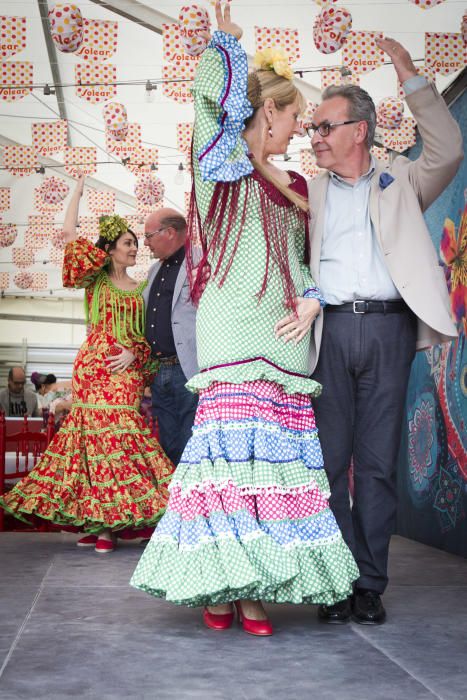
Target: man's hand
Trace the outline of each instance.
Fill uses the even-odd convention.
[[[398,77],[401,84],[408,79],[417,75],[418,73],[409,53],[400,43],[393,39],[388,37],[389,38],[377,38],[376,41],[377,46],[385,52],[392,61]]]
[[[135,361],[136,357],[129,349],[119,344],[115,344],[114,347],[121,348],[121,352],[117,354],[112,354],[107,356],[105,360],[110,371],[114,373],[120,374],[124,372]]]
[[[298,297],[296,300],[296,313],[290,314],[282,319],[275,325],[274,330],[276,338],[284,337],[285,343],[293,339],[296,345],[303,339],[310,329],[314,321],[320,312],[321,308],[319,301],[314,298],[306,298]]]

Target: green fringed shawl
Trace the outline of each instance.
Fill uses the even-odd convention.
[[[126,291],[120,289],[113,284],[105,270],[102,270],[97,278],[93,289],[91,306],[89,309],[88,297],[85,293],[85,316],[86,322],[96,326],[102,321],[104,332],[109,331],[118,342],[125,346],[131,345],[137,337],[144,338],[144,304],[141,293],[148,281],[144,281],[133,290]],[[106,294],[104,313],[100,313],[100,303],[102,294]],[[108,328],[107,313],[109,303],[111,310],[111,328]],[[132,301],[128,304],[128,297],[132,297]]]

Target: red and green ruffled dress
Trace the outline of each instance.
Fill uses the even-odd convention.
[[[80,527],[87,532],[97,532],[103,528],[118,529],[154,525],[163,514],[168,497],[167,486],[173,470],[172,464],[150,432],[139,412],[140,405],[146,380],[156,368],[150,357],[150,349],[144,338],[144,304],[142,294],[146,281],[131,291],[122,291],[113,285],[106,271],[107,255],[84,238],[78,238],[66,246],[63,270],[64,287],[85,288],[85,301],[90,331],[78,353],[73,367],[72,388],[72,409],[34,470],[0,499],[0,506],[24,522],[34,522],[37,517],[62,525]],[[106,357],[120,351],[116,344],[126,346],[137,358],[123,374],[111,373],[106,365]]]

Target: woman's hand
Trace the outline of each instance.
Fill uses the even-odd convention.
[[[274,330],[276,338],[283,337],[285,342],[292,340],[297,344],[303,339],[310,329],[314,321],[319,314],[321,309],[319,301],[314,298],[306,298],[298,297],[296,300],[296,312],[288,315],[275,324]]]
[[[81,198],[82,194],[83,195],[86,175],[84,174],[78,168],[77,175],[77,179],[76,190]]]
[[[242,37],[243,31],[241,27],[231,21],[230,8],[230,0],[227,0],[223,10],[220,0],[216,0],[215,7],[216,18],[218,27],[219,30],[232,35],[239,40]]]
[[[118,354],[107,356],[105,360],[110,371],[114,373],[120,374],[127,370],[130,365],[135,361],[136,357],[129,349],[117,343],[116,342],[115,347],[121,348],[121,352]]]

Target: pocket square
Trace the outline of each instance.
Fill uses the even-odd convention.
[[[379,186],[381,190],[383,190],[387,187],[394,181],[394,177],[389,173],[388,172],[384,172],[380,174],[379,182]]]

